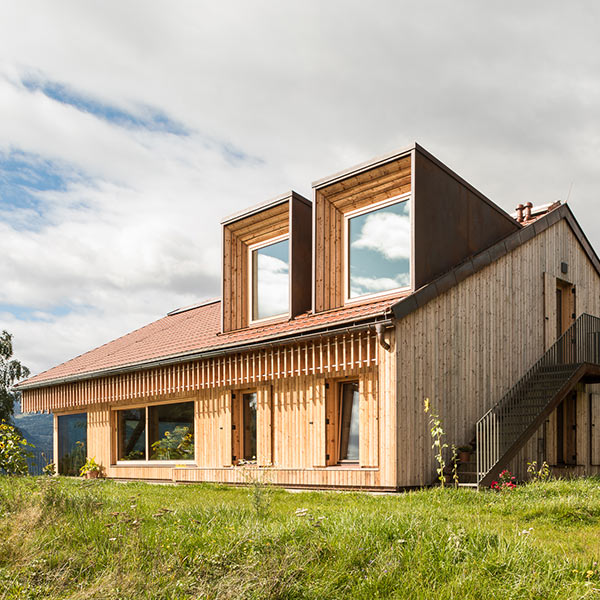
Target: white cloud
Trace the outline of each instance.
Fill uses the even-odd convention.
[[[409,274],[400,274],[394,278],[388,277],[362,277],[356,276],[352,277],[351,297],[354,298],[364,295],[377,293],[392,290],[410,285]]]
[[[278,258],[264,254],[258,254],[258,277],[259,317],[265,317],[279,315],[288,312],[289,308],[289,268],[286,262]]]
[[[352,247],[372,250],[381,253],[387,260],[396,260],[410,257],[411,245],[410,218],[390,212],[380,211],[367,216],[358,238],[352,242]]]

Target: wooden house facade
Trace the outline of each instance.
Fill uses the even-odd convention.
[[[95,457],[109,478],[193,482],[244,483],[248,468],[267,471],[269,480],[281,486],[394,490],[432,484],[435,479],[435,465],[423,401],[428,398],[442,418],[448,444],[475,443],[474,463],[461,466],[463,482],[485,484],[504,466],[524,477],[528,461],[547,461],[558,473],[577,476],[600,471],[600,362],[600,262],[568,206],[557,203],[536,209],[521,205],[511,217],[421,147],[416,145],[315,182],[311,201],[293,191],[222,221],[223,274],[221,299],[172,312],[156,322],[20,383],[24,410],[54,412],[54,457],[62,474],[72,474],[84,455]]]

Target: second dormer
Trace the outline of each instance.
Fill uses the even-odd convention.
[[[223,258],[222,295],[222,331],[227,332],[265,323],[290,319],[310,309],[311,301],[312,202],[293,191],[260,205],[228,217],[222,221]]]
[[[376,297],[411,293],[457,265],[469,256],[487,247],[521,227],[510,216],[416,143],[405,150],[379,158],[313,183],[314,195],[314,288],[313,309],[317,313]]]

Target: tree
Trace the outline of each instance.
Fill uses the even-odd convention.
[[[17,360],[12,358],[13,352],[12,335],[5,331],[0,334],[0,422],[10,420],[14,413],[14,407],[15,401],[19,399],[19,392],[13,391],[12,386],[18,381],[29,376],[30,372],[28,368],[24,366]]]
[[[0,474],[7,475],[27,475],[28,471],[28,458],[33,458],[33,454],[30,449],[36,448],[24,439],[15,427],[9,424],[4,421],[0,421]]]

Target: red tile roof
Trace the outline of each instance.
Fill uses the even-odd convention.
[[[174,311],[165,317],[106,344],[41,373],[21,383],[22,387],[89,374],[97,374],[117,368],[151,362],[172,357],[213,351],[221,349],[231,351],[248,344],[291,336],[351,322],[356,322],[390,313],[392,305],[410,292],[405,292],[351,305],[338,309],[315,314],[309,312],[292,319],[257,325],[224,334],[220,334],[221,304],[219,300],[206,303],[193,308]]]

